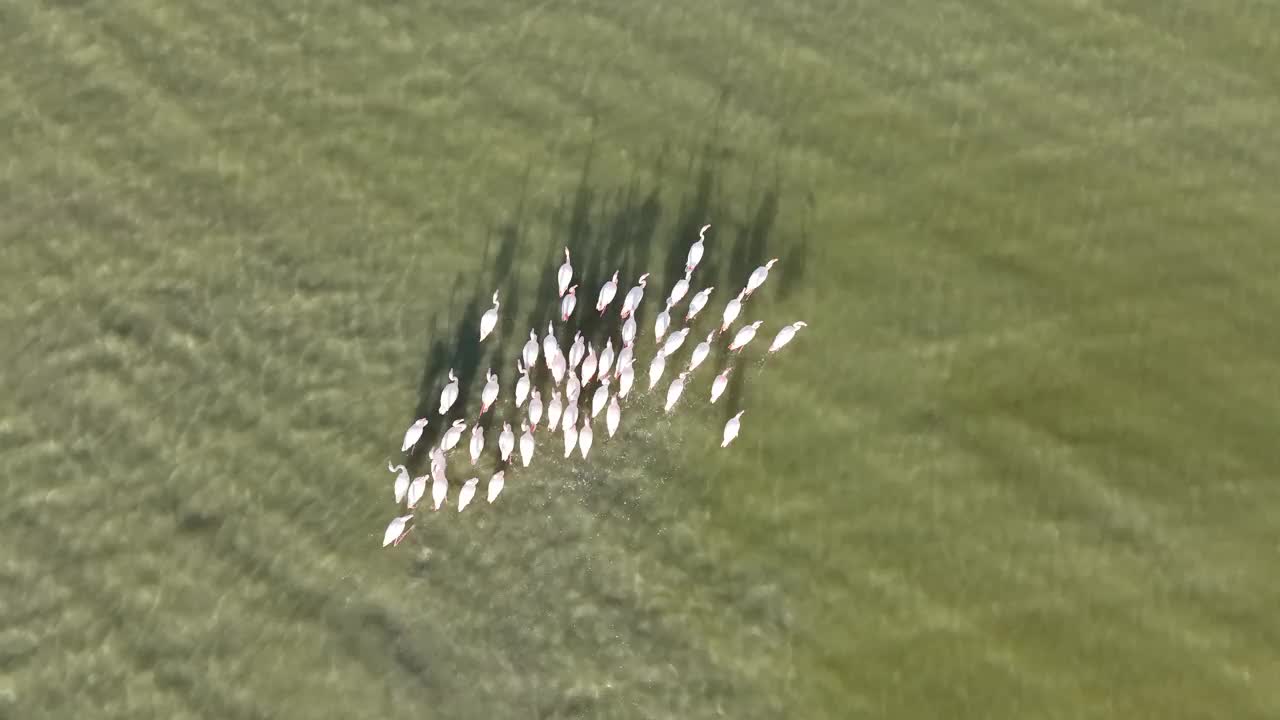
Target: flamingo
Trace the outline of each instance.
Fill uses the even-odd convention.
[[[722,444],[721,447],[726,447],[738,436],[740,428],[740,419],[745,411],[740,411],[728,421],[724,427]]]
[[[632,345],[637,333],[637,326],[634,314],[627,318],[623,324],[621,334],[624,347]]]
[[[498,377],[496,373],[493,373],[491,367],[486,370],[487,382],[482,391],[481,399],[482,401],[481,414],[484,414],[492,405],[498,396],[499,388]]]
[[[615,377],[620,377],[624,366],[629,365],[633,363],[634,347],[631,345],[625,345],[617,357]]]
[[[608,337],[606,346],[599,355],[598,370],[598,377],[602,379],[606,377],[611,369],[615,354],[612,344],[612,339]]]
[[[440,474],[433,476],[432,495],[433,506],[432,510],[437,512],[444,503],[447,497],[448,482],[442,471]]]
[[[659,351],[649,366],[649,377],[648,390],[652,390],[656,385],[661,377],[665,369],[665,356]]]
[[[514,446],[514,435],[509,423],[504,422],[502,430],[499,437],[499,448],[500,456],[503,462],[508,462]]]
[[[562,429],[575,426],[579,413],[577,405],[572,404],[567,406],[561,420]]]
[[[727,388],[729,376],[733,368],[726,368],[723,372],[716,377],[713,382],[711,392],[711,403],[715,403]]]
[[[548,322],[547,334],[543,338],[542,345],[544,360],[550,368],[551,359],[560,352],[558,344],[553,329],[552,324]]]
[[[578,444],[581,455],[584,460],[586,459],[593,443],[593,431],[589,419],[584,417],[582,427],[578,435]]]
[[[711,292],[714,290],[714,286],[710,286],[695,294],[692,298],[685,318],[686,322],[692,321],[708,303]]]
[[[624,299],[621,311],[620,317],[625,320],[632,315],[642,300],[649,273],[645,273],[639,277],[637,285],[630,289]]]
[[[556,353],[548,362],[553,378],[555,384],[558,385],[564,377],[566,372],[566,360],[564,354],[557,349]]]
[[[427,476],[421,476],[414,479],[410,485],[407,492],[407,508],[411,510],[413,509],[425,493]]]
[[[499,305],[499,292],[495,291],[492,298],[493,303],[493,307],[484,313],[480,321],[480,341],[483,342],[494,329],[498,319]]]
[[[612,301],[616,295],[617,289],[618,271],[615,271],[611,279],[602,286],[598,296],[596,309],[602,317],[607,307]]]
[[[581,381],[583,385],[587,384],[594,378],[598,368],[598,359],[592,346],[588,343],[588,351],[581,368]]]
[[[603,378],[600,385],[596,390],[593,397],[591,417],[596,418],[604,407],[609,395],[609,378]]]
[[[482,453],[484,445],[484,429],[478,422],[473,428],[471,438],[469,444],[469,449],[472,466],[476,463]]]
[[[491,476],[487,486],[487,501],[491,504],[495,501],[503,489],[505,484],[505,478],[504,471],[498,471]]]
[[[669,311],[670,305],[669,303],[665,309],[657,316],[655,323],[655,331],[656,341],[660,343],[662,342],[670,325],[671,320]]]
[[[766,281],[769,271],[774,264],[778,262],[778,258],[773,258],[764,265],[759,267],[749,276],[745,290],[747,298]]]
[[[745,288],[739,295],[730,301],[726,306],[723,312],[720,332],[726,331],[736,319],[740,313],[743,299],[747,296]]]
[[[697,368],[706,358],[710,352],[712,343],[716,334],[714,329],[701,344],[700,342],[693,350],[689,369],[690,373]]]
[[[609,438],[613,437],[620,423],[620,404],[616,395],[611,398],[606,415],[606,422]]]
[[[465,481],[463,486],[459,493],[458,502],[458,512],[462,512],[470,503],[474,497],[479,481],[479,477],[474,477]]]
[[[584,340],[580,332],[575,333],[574,341],[570,348],[568,357],[569,363],[569,368],[576,370],[584,357],[585,351]]]
[[[551,397],[548,404],[547,411],[548,428],[554,431],[560,420],[563,409],[562,397],[558,390],[553,389]]]
[[[447,429],[441,441],[441,447],[446,452],[452,450],[458,443],[466,426],[466,421],[462,419],[458,419]]]
[[[404,452],[410,450],[418,441],[422,436],[424,427],[428,424],[428,419],[425,416],[414,421],[404,434],[401,451]]]
[[[634,381],[634,375],[633,364],[629,362],[623,368],[619,376],[619,386],[618,397],[625,399],[629,393]]]
[[[576,291],[577,285],[568,288],[567,294],[563,296],[560,306],[562,321],[567,321],[572,314],[576,306],[577,301],[576,296]]]
[[[456,401],[459,393],[458,378],[451,368],[448,373],[449,382],[441,391],[439,407],[439,414],[444,416]]]
[[[539,351],[539,344],[536,331],[531,329],[529,335],[529,339],[524,346],[522,350],[522,358],[526,367],[531,370],[536,367]]]
[[[564,251],[565,257],[565,261],[559,268],[557,274],[558,290],[559,296],[563,297],[572,279],[573,271],[571,263],[569,248],[565,247]]]
[[[691,273],[687,271],[685,276],[679,279],[673,287],[667,303],[668,307],[673,307],[679,303],[685,296],[689,290]]]
[[[432,448],[430,455],[431,457],[431,469],[433,476],[438,473],[442,473],[446,465],[446,461],[444,453],[439,446]]]
[[[564,444],[564,458],[569,458],[578,441],[578,432],[575,425],[566,425],[563,430]]]
[[[580,395],[581,389],[581,383],[576,373],[570,370],[568,374],[568,378],[566,382],[565,397],[570,404],[575,403]]]
[[[385,531],[382,546],[397,545],[408,533],[406,526],[409,520],[413,517],[412,513],[406,515],[394,518],[387,527]]]
[[[729,349],[734,352],[740,352],[754,337],[762,321],[756,321],[740,329],[731,343]]]
[[[526,426],[520,440],[520,451],[522,466],[527,468],[533,457],[535,446],[534,439],[530,428]]]
[[[529,395],[530,389],[529,367],[524,365],[518,360],[517,365],[519,376],[516,384],[515,393],[516,407],[518,408],[522,406]]]
[[[686,265],[686,273],[691,273],[699,263],[704,253],[705,232],[711,228],[711,224],[706,224],[699,230],[699,239],[691,245],[687,258]]]
[[[536,388],[532,390],[531,398],[529,402],[528,413],[529,422],[532,428],[536,428],[537,424],[541,421],[543,413],[543,404],[540,392]]]
[[[687,326],[669,336],[663,346],[662,353],[667,356],[673,355],[684,343],[690,331]]]
[[[803,321],[798,321],[790,325],[784,326],[778,333],[772,343],[768,351],[771,354],[779,350],[790,342],[794,337],[798,330],[807,326],[807,323]]]
[[[388,470],[391,472],[399,472],[394,484],[393,488],[396,504],[401,503],[404,499],[410,484],[410,476],[407,468],[403,465],[392,466],[388,460]]]
[[[683,391],[685,384],[685,379],[689,373],[685,370],[673,381],[669,387],[664,408],[664,412],[668,414],[675,405]]]

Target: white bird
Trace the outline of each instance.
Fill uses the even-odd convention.
[[[482,401],[481,414],[487,411],[492,405],[497,398],[499,393],[499,386],[497,374],[492,372],[491,367],[486,370],[487,383],[482,391],[481,399]]]
[[[580,332],[575,333],[574,340],[570,348],[568,356],[569,363],[568,368],[576,370],[583,359],[585,352],[585,347],[583,338]]]
[[[562,414],[563,408],[562,396],[558,390],[553,389],[552,394],[547,407],[547,425],[553,432],[558,425]]]
[[[576,426],[572,425],[568,425],[563,428],[564,446],[564,457],[567,459],[572,453],[577,443],[578,437],[578,432]]]
[[[392,466],[388,460],[388,470],[393,473],[398,471],[398,475],[394,483],[393,488],[396,504],[403,502],[410,483],[410,476],[407,468],[403,465]]]
[[[452,450],[458,443],[466,426],[466,421],[462,419],[458,419],[446,430],[441,441],[441,447],[446,452]]]
[[[683,391],[688,371],[684,371],[673,381],[669,387],[664,408],[664,412],[669,414],[671,410],[679,399]]]
[[[617,396],[611,397],[606,416],[606,422],[609,437],[613,437],[620,423],[620,405]]]
[[[578,435],[578,444],[581,455],[584,460],[586,459],[593,443],[593,431],[588,418],[584,418],[581,430]]]
[[[778,258],[773,258],[764,265],[759,267],[749,276],[745,290],[746,296],[749,297],[758,288],[764,283],[772,266],[778,262]]]
[[[725,447],[733,441],[738,436],[740,428],[740,419],[745,411],[740,411],[726,423],[723,433],[723,438],[721,447]]]
[[[598,296],[596,309],[602,316],[605,310],[615,297],[617,290],[618,271],[615,271],[611,279],[602,286]]]
[[[439,407],[439,414],[444,416],[456,401],[459,393],[458,379],[451,368],[448,373],[448,377],[450,381],[441,391]]]
[[[779,350],[790,342],[794,337],[798,330],[807,326],[807,323],[803,321],[798,321],[790,325],[784,326],[775,337],[768,351],[769,353],[773,353]]]
[[[662,342],[670,325],[671,320],[669,312],[670,305],[660,312],[655,321],[655,331],[656,341],[660,343]]]
[[[619,376],[619,386],[618,397],[625,399],[629,393],[634,381],[634,373],[633,364],[629,362],[623,368]]]
[[[712,330],[705,340],[697,345],[692,352],[691,360],[689,370],[691,372],[697,368],[706,358],[710,352],[712,343],[716,333]]]
[[[566,360],[564,354],[557,349],[555,353],[548,362],[553,378],[555,384],[558,385],[562,380],[566,372]]]
[[[626,344],[620,352],[615,365],[616,369],[615,376],[620,377],[624,366],[632,365],[634,358],[634,347]]]
[[[668,307],[673,307],[679,303],[685,296],[689,290],[691,273],[687,273],[684,277],[680,278],[673,287],[667,303]]]
[[[499,304],[498,298],[500,294],[496,290],[492,299],[493,303],[493,307],[484,313],[480,321],[480,341],[482,342],[494,329],[498,320]]]
[[[589,383],[595,376],[598,366],[598,359],[591,344],[588,342],[588,351],[581,368],[581,381],[583,385]]]
[[[473,428],[469,444],[469,449],[472,466],[476,463],[483,451],[484,443],[484,429],[478,422]]]
[[[433,511],[438,511],[443,505],[447,497],[448,482],[443,473],[433,477],[432,491]]]
[[[430,455],[431,457],[431,471],[433,476],[444,471],[446,464],[444,452],[438,446],[432,448]]]
[[[645,273],[639,277],[637,285],[630,289],[625,297],[622,305],[620,317],[625,320],[632,315],[642,301],[649,273]]]
[[[425,416],[414,421],[404,434],[402,445],[402,452],[410,450],[418,441],[422,436],[424,427],[428,424],[428,419]]]
[[[571,404],[576,402],[580,395],[581,387],[581,383],[576,374],[570,369],[566,383],[565,392],[566,400]]]
[[[503,462],[507,462],[513,450],[515,441],[513,432],[509,423],[504,422],[502,430],[499,437],[499,446],[500,456]]]
[[[542,345],[544,360],[549,366],[553,356],[560,352],[551,322],[548,323],[547,333],[543,338]]]
[[[575,426],[579,415],[579,413],[577,405],[571,404],[566,407],[561,420],[562,429]]]
[[[413,516],[411,513],[406,515],[394,518],[387,527],[385,531],[382,546],[397,545],[407,534],[406,526],[408,522]]]
[[[623,324],[621,332],[622,341],[624,346],[629,346],[633,343],[637,333],[637,326],[634,314],[627,318]]]
[[[504,471],[498,471],[491,476],[487,486],[487,501],[492,504],[503,490],[505,483],[505,478]]]
[[[530,425],[535,428],[542,418],[544,408],[540,392],[536,388],[532,392],[528,410],[528,417]]]
[[[714,379],[711,390],[711,403],[715,403],[727,388],[729,376],[733,368],[727,368]]]
[[[522,350],[522,358],[526,367],[531,371],[536,367],[539,351],[539,344],[536,331],[531,329],[528,340]]]
[[[515,395],[516,407],[518,408],[522,406],[527,398],[530,391],[530,382],[529,373],[530,367],[526,367],[522,363],[518,361],[517,366],[519,377],[516,384]]]
[[[714,286],[710,286],[695,294],[692,298],[685,318],[686,322],[692,321],[701,310],[707,305],[711,293],[714,289]]]
[[[564,295],[572,279],[573,272],[569,250],[566,246],[565,251],[565,261],[559,268],[557,274],[558,289],[560,297]]]
[[[673,355],[684,343],[690,331],[687,326],[669,336],[663,346],[662,353],[667,356]]]
[[[729,346],[729,349],[734,352],[738,352],[750,342],[754,337],[762,321],[756,321],[740,329]]]
[[[479,481],[479,477],[474,477],[465,481],[465,482],[459,493],[458,502],[458,512],[462,512],[470,503],[474,497]]]
[[[425,493],[426,483],[428,476],[421,476],[414,479],[410,485],[407,492],[407,505],[408,509],[413,509]]]
[[[686,273],[691,273],[699,263],[704,253],[704,241],[706,231],[712,226],[708,224],[702,227],[699,232],[699,238],[695,243],[691,245],[687,258],[686,265]]]
[[[520,440],[520,454],[523,467],[527,467],[533,458],[535,446],[534,439],[530,428],[526,426]]]
[[[611,369],[615,354],[612,344],[612,339],[608,337],[606,346],[599,355],[598,370],[598,377],[602,379],[606,377]]]
[[[609,378],[603,378],[599,387],[596,390],[593,397],[591,417],[594,418],[598,416],[608,399],[609,395]]]
[[[651,362],[649,369],[649,379],[648,390],[652,390],[656,385],[661,377],[665,369],[665,356],[660,351]]]
[[[562,320],[566,322],[573,313],[576,306],[576,292],[577,284],[568,289],[567,293],[562,298],[560,307]]]
[[[722,319],[723,321],[720,330],[722,332],[726,331],[736,319],[740,313],[742,305],[742,301],[746,295],[745,288],[738,296],[728,302],[723,312]]]

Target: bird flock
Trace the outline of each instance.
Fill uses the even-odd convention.
[[[518,376],[514,391],[516,409],[524,408],[524,418],[519,424],[518,452],[521,467],[528,467],[538,446],[534,435],[539,426],[562,434],[564,458],[569,458],[576,449],[585,461],[596,440],[591,421],[604,412],[607,435],[611,439],[619,429],[623,404],[635,385],[634,348],[638,332],[636,314],[645,296],[649,274],[645,272],[623,296],[619,313],[621,348],[615,351],[612,334],[599,351],[577,331],[566,355],[560,348],[552,322],[540,342],[534,328],[516,361]],[[404,464],[387,466],[394,475],[394,500],[408,511],[394,518],[384,532],[383,547],[397,545],[409,534],[414,513],[431,480],[431,510],[444,508],[448,497],[447,454],[460,444],[468,426],[466,419],[455,419],[445,430],[438,445],[430,450],[430,474],[413,478]],[[653,323],[657,352],[648,365],[647,390],[653,392],[690,333],[689,325],[708,304],[714,285],[694,293],[684,314],[682,328],[670,333],[672,313],[688,294],[694,273],[704,254],[708,224],[702,227],[687,256],[684,275],[676,283]],[[664,412],[669,414],[681,399],[690,375],[706,360],[718,339],[733,327],[749,298],[767,279],[776,257],[753,271],[741,291],[724,306],[718,331],[714,329],[693,349],[687,366],[682,367],[666,389]],[[505,487],[505,471],[510,467],[518,442],[510,424],[504,421],[497,440],[501,469],[488,478],[486,500],[493,504]],[[556,274],[561,323],[570,323],[578,304],[569,248]],[[603,318],[619,292],[617,270],[600,289],[593,309]],[[481,396],[480,416],[492,409],[501,392],[498,375],[489,367]],[[440,392],[438,414],[445,417],[459,398],[458,378],[451,368],[446,386]],[[726,347],[737,355],[755,338],[763,321],[741,325]],[[496,329],[500,307],[498,292],[493,293],[492,306],[479,320],[479,337],[482,344]],[[486,448],[485,431],[478,418],[471,430],[467,449],[473,468]],[[423,435],[429,417],[415,419],[403,436],[401,453],[411,452]],[[789,343],[806,323],[798,321],[780,328],[767,352],[773,354]],[[478,492],[479,476],[464,480],[455,500],[459,513],[468,507]],[[724,368],[712,381],[709,401],[716,403],[728,386],[732,366]],[[740,434],[742,410],[724,424],[721,447],[727,447]],[[531,375],[544,367],[551,377],[550,397],[545,402]]]

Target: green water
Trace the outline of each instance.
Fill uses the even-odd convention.
[[[1279,349],[1280,9],[1268,2],[817,2],[248,2],[14,0],[0,5],[0,248],[0,718],[1231,718],[1280,717],[1280,583],[1275,572],[1280,463]],[[464,377],[457,416],[475,417],[486,367],[499,367],[505,391],[494,417],[513,420],[514,361],[529,332],[555,312],[554,270],[571,246],[587,306],[615,268],[624,292],[643,271],[654,273],[641,314],[636,393],[612,442],[598,430],[590,461],[570,460],[544,435],[531,468],[510,470],[499,502],[420,516],[399,548],[377,547],[395,508],[386,466],[411,418],[434,404],[451,366]],[[680,355],[686,357],[754,266],[781,258],[741,318],[765,323],[743,359],[717,353],[698,370],[672,417],[645,390],[654,312],[703,222],[714,223],[693,288],[717,288]],[[778,326],[801,318],[811,323],[779,357],[759,359]],[[504,300],[498,331],[480,347],[473,334],[495,288]],[[707,405],[710,378],[731,361],[738,367],[726,398]],[[744,408],[743,433],[728,450],[718,448],[723,420]],[[463,443],[450,460],[454,486],[469,473]]]

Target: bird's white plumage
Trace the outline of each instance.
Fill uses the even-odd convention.
[[[571,404],[565,407],[561,422],[562,428],[567,428],[575,426],[579,415],[579,411],[576,404]]]
[[[548,427],[553,431],[557,428],[561,417],[564,406],[560,392],[553,389],[551,397],[548,403],[547,414]]]
[[[606,415],[606,424],[609,437],[613,437],[617,430],[620,422],[620,405],[617,396],[613,396],[609,403]]]
[[[563,430],[564,452],[564,458],[569,458],[577,444],[578,436],[578,432],[576,426],[572,425],[566,425]]]
[[[665,336],[670,325],[671,321],[669,310],[669,305],[661,311],[655,320],[655,332],[656,342],[661,343]]]
[[[458,512],[462,512],[470,503],[475,495],[479,481],[478,477],[474,477],[465,481],[465,482],[459,493],[458,502]]]
[[[625,345],[619,354],[615,366],[616,367],[615,376],[620,377],[624,367],[632,364],[634,360],[634,345]]]
[[[484,313],[480,322],[480,340],[482,341],[486,339],[488,335],[492,333],[497,323],[500,304],[498,300],[498,291],[495,291],[493,298],[493,307]]]
[[[634,373],[633,364],[629,362],[623,366],[622,370],[619,376],[619,386],[618,397],[625,399],[629,393],[634,382]]]
[[[772,353],[776,352],[789,343],[795,336],[799,329],[808,325],[803,321],[798,321],[782,328],[775,337],[770,346],[768,352]]]
[[[648,370],[649,374],[648,389],[651,391],[659,381],[665,370],[665,356],[660,351],[651,362]]]
[[[413,479],[408,489],[406,498],[408,508],[413,509],[421,499],[425,492],[428,476],[421,476]]]
[[[536,367],[539,351],[539,344],[536,331],[531,329],[529,334],[529,338],[522,350],[522,359],[526,367],[531,371]]]
[[[667,307],[674,307],[685,297],[690,287],[690,274],[686,272],[686,275],[678,280],[673,287],[667,302]]]
[[[442,438],[441,443],[442,449],[447,452],[455,448],[461,438],[466,425],[466,420],[458,419],[447,429]]]
[[[685,371],[675,378],[670,385],[668,390],[664,407],[664,412],[669,413],[676,403],[683,392],[688,371]]]
[[[398,472],[397,478],[394,482],[393,488],[396,504],[403,502],[411,481],[409,473],[406,467],[403,465],[392,466],[388,461],[388,470],[393,473]]]
[[[749,276],[745,292],[749,295],[762,285],[768,277],[769,271],[774,264],[778,262],[778,258],[773,258],[764,265],[759,267]]]
[[[567,321],[572,315],[576,307],[576,284],[568,289],[568,292],[562,297],[560,308],[562,321]]]
[[[581,383],[576,373],[570,370],[566,381],[565,396],[568,403],[576,403],[580,395],[581,387]]]
[[[726,368],[723,372],[714,379],[711,390],[711,402],[715,403],[723,393],[727,387],[728,383],[728,379],[732,368]]]
[[[598,312],[602,313],[612,301],[616,295],[617,289],[618,272],[616,270],[611,279],[602,286],[598,296],[596,308]]]
[[[574,340],[570,348],[568,356],[568,368],[576,371],[585,354],[585,344],[581,333],[575,333]]]
[[[670,335],[664,343],[662,351],[664,355],[669,356],[673,355],[682,346],[690,331],[689,328],[686,327]]]
[[[530,429],[526,427],[520,439],[520,451],[522,466],[528,467],[533,457],[535,448],[535,442]]]
[[[740,419],[745,411],[741,411],[727,422],[724,428],[722,442],[722,447],[726,447],[729,444],[738,436],[740,428]]]
[[[542,345],[544,361],[549,367],[551,360],[555,354],[559,353],[559,348],[552,325],[549,321],[547,331],[542,341]]]
[[[738,351],[750,343],[755,336],[758,329],[763,321],[756,321],[751,324],[745,326],[738,331],[730,345],[729,349],[733,351]]]
[[[537,424],[541,421],[543,415],[544,407],[540,392],[536,389],[532,390],[528,411],[528,419],[531,426],[536,428]]]
[[[582,384],[586,384],[591,382],[595,375],[598,367],[598,359],[592,346],[588,342],[588,350],[583,362],[580,375]]]
[[[709,355],[715,334],[714,331],[709,334],[705,340],[697,345],[692,352],[689,370],[691,372],[697,368]]]
[[[424,427],[429,423],[426,417],[415,420],[406,431],[403,438],[401,452],[409,451],[418,441],[422,436]]]
[[[624,320],[631,316],[638,307],[643,298],[644,292],[649,274],[645,273],[637,280],[638,284],[630,289],[624,299],[622,306],[620,315]]]
[[[704,252],[705,232],[710,229],[711,225],[707,224],[702,227],[699,232],[699,239],[691,245],[686,262],[686,272],[690,273],[696,268],[703,256]]]
[[[686,322],[693,320],[708,303],[710,295],[715,286],[711,286],[700,291],[693,296],[686,314]]]
[[[405,533],[408,521],[413,517],[411,513],[393,519],[384,531],[384,534],[382,546],[385,547],[394,543],[398,543]]]
[[[583,423],[578,435],[578,446],[583,460],[587,459],[588,455],[593,443],[593,431],[588,418],[584,418]]]
[[[492,475],[488,482],[487,489],[487,501],[492,504],[503,490],[505,483],[505,476],[504,471],[498,471]]]
[[[439,407],[439,414],[444,416],[456,401],[459,391],[458,379],[451,368],[448,375],[450,381],[441,391]]]
[[[474,465],[478,460],[483,451],[484,445],[484,432],[481,425],[477,424],[473,427],[469,444],[469,448],[471,463]]]
[[[519,377],[516,384],[515,395],[516,407],[518,408],[523,405],[529,394],[531,387],[530,379],[528,373],[529,369],[518,362]]]
[[[558,291],[560,296],[564,295],[572,279],[573,273],[569,249],[566,246],[565,251],[565,261],[559,268],[557,272],[557,277]]]
[[[448,483],[446,478],[442,474],[433,477],[432,494],[433,505],[432,510],[437,511],[442,507],[447,497]]]
[[[481,412],[482,414],[488,410],[496,400],[500,389],[497,374],[492,372],[490,367],[486,372],[487,381],[481,396],[482,403]]]
[[[500,456],[503,462],[507,462],[513,450],[515,442],[514,434],[509,423],[504,422],[502,430],[499,437],[499,446]]]
[[[723,311],[722,318],[721,332],[726,331],[738,317],[741,311],[743,298],[745,297],[746,291],[742,290],[738,296],[730,300]]]
[[[549,366],[552,374],[554,383],[558,385],[563,379],[565,375],[567,367],[565,355],[557,349],[549,362]]]
[[[624,321],[621,331],[621,336],[624,347],[628,347],[633,344],[637,333],[637,325],[634,313]]]
[[[600,352],[597,372],[599,378],[603,379],[607,376],[612,367],[615,356],[611,338],[609,338],[605,348]]]
[[[609,396],[609,378],[604,378],[601,382],[600,386],[595,390],[592,400],[592,406],[591,417],[596,418],[604,408]]]

